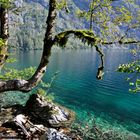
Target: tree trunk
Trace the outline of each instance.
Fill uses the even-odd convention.
[[[53,35],[55,26],[56,18],[56,0],[50,0],[50,4],[48,5],[50,5],[48,17],[46,23],[47,23],[47,27],[44,40],[44,47],[42,56],[40,64],[36,72],[35,73],[29,81],[31,87],[34,85],[32,84],[36,84],[37,86],[38,82],[39,82],[46,71],[47,65],[49,62],[49,58],[51,54],[51,49],[54,43],[53,44],[54,40],[53,41],[54,36]]]
[[[1,69],[5,62],[8,56],[7,48],[8,38],[8,11],[4,8],[1,6],[0,9],[0,37],[3,41],[3,43],[0,47],[0,69]]]
[[[16,79],[5,81],[0,81],[0,92],[11,91],[18,91],[27,92],[31,91],[34,87],[36,87],[41,80],[43,76],[46,71],[47,66],[49,62],[49,58],[51,54],[51,49],[55,42],[54,32],[56,16],[56,0],[49,0],[49,11],[46,23],[47,25],[46,34],[45,34],[43,51],[41,61],[34,75],[28,80],[20,79]],[[7,48],[8,30],[8,21],[7,10],[1,7],[0,8],[0,38],[2,38],[5,42],[4,46],[1,47],[4,48],[0,51],[3,59],[2,60],[0,56],[0,67],[3,65],[7,57]],[[103,58],[104,56],[97,46],[96,44],[95,46],[96,50],[99,54],[101,59],[101,65],[98,69],[97,77],[98,79],[102,79],[103,73],[103,69],[104,67],[103,62],[104,64]],[[113,42],[104,42],[102,41],[97,44],[104,44],[109,45],[115,43]],[[126,42],[119,41],[118,43],[123,44],[128,44],[128,42]],[[95,43],[95,39],[91,37],[94,43]],[[129,42],[130,43],[135,43],[135,41],[131,41],[133,42]],[[2,52],[3,49],[4,52]],[[92,23],[91,26],[92,28]]]
[[[50,0],[49,3],[49,11],[46,23],[47,23],[47,27],[44,40],[44,44],[42,56],[40,64],[37,69],[34,75],[28,80],[24,80],[18,79],[6,81],[0,81],[0,92],[16,90],[18,91],[27,92],[31,91],[34,87],[36,87],[41,80],[43,76],[46,71],[47,66],[49,62],[49,58],[51,54],[51,49],[54,43],[53,35],[55,26],[56,14],[56,0]]]

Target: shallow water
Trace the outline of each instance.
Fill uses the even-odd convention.
[[[124,63],[130,61],[131,57],[130,53],[126,50],[109,50],[105,51],[105,74],[103,80],[97,80],[96,78],[97,66],[99,65],[99,61],[97,53],[93,50],[62,50],[64,51],[53,52],[47,72],[43,80],[47,82],[51,80],[50,79],[56,71],[60,71],[53,83],[52,87],[49,91],[56,93],[54,94],[56,102],[57,102],[76,111],[78,118],[82,120],[88,120],[92,116],[96,117],[97,122],[103,127],[109,128],[110,127],[117,129],[121,131],[124,130],[133,132],[140,135],[140,94],[133,94],[128,92],[129,86],[125,80],[126,74],[117,73],[115,71],[120,63]],[[30,66],[35,66],[39,64],[41,53],[40,51],[33,51],[35,52],[30,52],[16,53],[16,57],[19,61],[13,65],[18,68],[22,68]],[[24,99],[24,96],[21,98]]]

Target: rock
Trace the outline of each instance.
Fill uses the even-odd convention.
[[[0,138],[3,137],[20,137],[21,139],[32,138],[36,138],[40,139],[40,135],[42,139],[43,140],[62,140],[60,139],[67,140],[71,140],[70,137],[70,130],[66,132],[67,128],[65,127],[72,123],[74,119],[74,113],[71,111],[65,108],[55,104],[51,102],[46,101],[42,96],[35,94],[33,94],[29,99],[26,104],[25,107],[20,105],[16,105],[7,107],[5,108],[1,108],[0,113]],[[57,130],[52,128],[57,127]]]
[[[67,136],[61,132],[60,132],[55,129],[50,128],[45,134],[41,136],[40,140],[73,140]]]
[[[0,126],[4,123],[8,121],[13,119],[12,110],[12,108],[10,108],[6,109],[2,108],[0,114]]]
[[[55,105],[55,104],[44,99],[45,98],[37,94],[35,94],[31,95],[31,96],[27,102],[25,107],[29,114],[30,115],[35,119],[36,119],[42,122],[47,125],[51,126],[52,127],[57,127],[66,126],[70,124],[74,119],[74,114],[73,112],[58,105]]]
[[[0,139],[5,138],[6,139],[7,138],[8,140],[8,137],[17,137],[18,135],[15,131],[9,128],[1,127],[0,128]]]

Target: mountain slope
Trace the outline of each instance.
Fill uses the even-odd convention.
[[[22,50],[39,49],[41,49],[43,45],[44,34],[46,29],[46,20],[48,12],[48,1],[50,0],[17,0],[16,3],[17,7],[22,7],[22,11],[17,15],[16,15],[11,12],[10,15],[10,40],[9,38],[10,45]],[[70,13],[66,13],[66,11],[59,11],[58,14],[56,27],[56,31],[57,33],[61,31],[63,31],[67,29],[82,29],[89,28],[89,24],[83,19],[77,19],[79,18],[75,15],[75,11],[78,9],[85,10],[89,7],[89,1],[91,0],[67,0]],[[120,38],[125,35],[127,30],[126,26],[122,26],[126,24],[117,25],[110,21],[107,23],[108,29],[109,27],[107,34],[104,35],[106,36],[102,36],[101,31],[101,27],[97,24],[94,23],[94,26],[93,26],[95,34],[100,36],[105,39],[109,41],[118,41],[118,35]],[[135,39],[135,38],[139,37],[140,33],[139,30],[135,30],[132,29],[127,33],[127,37]],[[74,38],[73,38],[69,41],[67,46],[75,48],[77,48],[77,46],[84,46],[78,40],[74,40]],[[140,10],[140,9],[136,7],[139,7],[139,3],[134,3],[136,4],[128,5],[128,6],[132,13],[131,13],[134,17],[134,19],[137,15],[136,16],[136,11]],[[124,6],[126,6],[128,3],[123,0],[113,1],[114,8],[116,6],[120,7],[123,6],[123,5],[120,5],[121,1],[124,1]],[[111,13],[116,12],[113,8]],[[110,16],[114,17],[114,14]],[[96,16],[98,17],[98,13]],[[104,31],[106,31],[105,28]]]
[[[40,1],[32,0],[28,0],[24,1],[20,0],[20,5],[22,5],[22,11],[17,15],[10,13],[10,37],[9,41],[11,46],[13,46],[22,50],[39,49],[41,49],[43,45],[43,40],[46,27],[46,20],[48,12],[48,0],[38,0]],[[70,13],[68,14],[64,11],[58,12],[58,15],[56,28],[56,32],[58,32],[62,31],[66,29],[81,29],[85,28],[85,24],[78,19],[75,14],[75,10],[77,9],[77,5],[73,2],[75,1],[68,0],[69,4]]]

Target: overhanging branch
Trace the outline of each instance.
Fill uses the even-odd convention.
[[[105,45],[105,44],[108,45],[116,43],[117,42],[105,42],[95,36],[92,31],[86,30],[70,30],[63,32],[60,33],[55,36],[53,36],[55,24],[56,14],[56,0],[50,0],[49,3],[49,11],[47,21],[46,20],[47,25],[46,34],[45,34],[43,51],[41,60],[40,64],[37,69],[34,75],[28,80],[21,79],[17,79],[6,81],[0,81],[0,92],[16,90],[24,92],[28,92],[32,90],[35,86],[36,87],[41,80],[43,76],[46,71],[47,66],[49,62],[49,58],[51,54],[51,49],[54,44],[58,44],[61,46],[65,47],[66,43],[67,43],[68,39],[71,34],[80,39],[83,43],[87,43],[87,44],[92,46],[95,47],[95,48],[99,55],[101,60],[101,64],[99,68],[96,76],[98,79],[102,79],[104,66],[104,56],[98,45],[102,44]],[[140,41],[124,41],[126,42],[119,41],[120,44],[140,43]]]
[[[139,40],[125,41],[121,41],[121,40],[117,42],[102,42],[99,44],[106,45],[110,45],[118,43],[121,44],[139,44],[140,42]]]
[[[97,45],[98,41],[99,42],[101,41],[95,37],[94,33],[90,30],[67,30],[69,31],[65,31],[60,33],[55,36],[54,41],[55,44],[59,44],[60,46],[65,47],[69,37],[71,36],[69,35],[74,35],[75,37],[80,39],[83,43],[87,43],[87,44],[92,46],[95,47],[95,48],[99,55],[100,56],[101,64],[98,68],[97,74],[96,77],[98,80],[102,79],[104,66],[104,55],[102,51]]]

